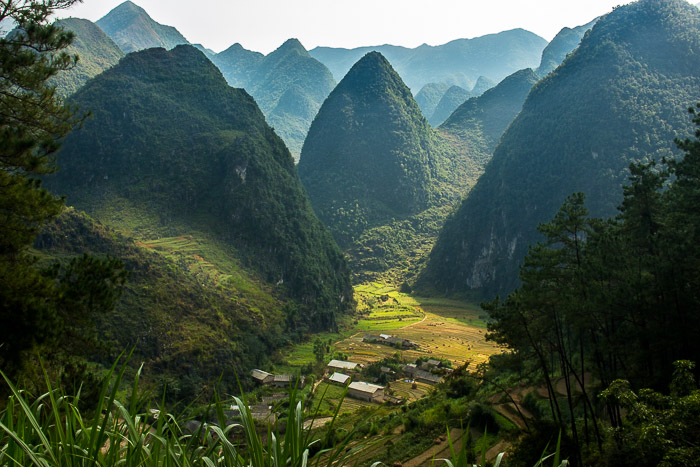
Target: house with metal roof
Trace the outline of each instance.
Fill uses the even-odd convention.
[[[351,377],[341,373],[335,372],[327,379],[331,383],[338,384],[344,386],[350,381]]]
[[[384,387],[378,385],[365,382],[352,382],[348,387],[348,396],[361,400],[364,400],[370,402],[376,402],[381,403],[384,399]]]
[[[262,384],[270,384],[273,382],[274,376],[273,374],[257,369],[253,369],[251,372],[251,376],[257,383]]]
[[[337,371],[339,370],[344,371],[355,371],[359,370],[358,365],[360,364],[356,363],[347,361],[336,360],[331,360],[326,367],[330,370]]]

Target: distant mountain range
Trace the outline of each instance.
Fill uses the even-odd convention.
[[[567,196],[578,190],[587,194],[587,206],[593,216],[612,216],[622,196],[621,186],[627,180],[629,163],[675,156],[673,138],[694,134],[686,109],[700,100],[700,59],[700,11],[683,0],[641,0],[629,5],[619,7],[599,20],[567,59],[531,90],[517,118],[510,124],[484,173],[457,212],[446,223],[419,284],[442,293],[476,293],[488,298],[509,293],[518,283],[518,269],[529,246],[540,239],[536,225],[550,220]]]
[[[496,82],[520,69],[538,66],[542,52],[548,42],[542,38],[521,28],[470,39],[458,39],[443,45],[435,46],[423,45],[414,49],[396,46],[386,45],[348,49],[324,47],[316,47],[308,53],[326,65],[332,72],[336,80],[340,80],[355,62],[370,51],[376,51],[385,56],[412,91],[416,93],[427,83],[445,83],[471,90],[480,76],[484,76]]]

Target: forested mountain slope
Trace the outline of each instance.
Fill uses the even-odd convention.
[[[395,267],[406,260],[407,255],[417,255],[437,232],[445,213],[430,209],[442,208],[462,196],[470,179],[466,173],[465,155],[457,153],[426,121],[407,87],[385,58],[377,52],[371,52],[359,61],[333,91],[323,105],[312,125],[304,145],[298,170],[316,212],[331,230],[342,248],[350,249],[356,275],[368,271],[381,271]]]
[[[269,126],[254,101],[245,91],[229,87],[220,73],[202,53],[190,46],[179,46],[171,51],[152,49],[128,55],[116,66],[91,81],[71,98],[71,102],[94,114],[81,130],[71,133],[60,152],[61,172],[46,181],[54,192],[67,195],[68,203],[82,209],[111,227],[125,230],[142,240],[191,235],[201,244],[212,245],[212,256],[224,258],[223,263],[236,262],[271,285],[277,295],[294,301],[300,310],[296,320],[318,328],[333,327],[335,315],[345,310],[353,300],[345,261],[330,235],[314,215],[297,175],[291,155]]]
[[[535,70],[540,77],[544,77],[562,63],[568,54],[572,52],[579,44],[585,32],[592,28],[598,18],[597,18],[586,24],[572,28],[563,28],[552,40],[543,51],[540,66]]]
[[[471,96],[471,92],[455,85],[448,89],[440,100],[431,116],[428,120],[433,127],[436,127],[443,123],[452,113],[456,109],[467,100]]]
[[[90,79],[116,64],[124,54],[115,42],[111,39],[95,24],[85,19],[73,18],[69,18],[57,21],[59,26],[74,33],[75,37],[71,45],[64,50],[70,55],[79,55],[79,60],[76,66],[69,70],[62,71],[48,82],[56,87],[60,95],[65,96],[71,95]]]
[[[530,244],[539,239],[535,226],[551,218],[566,197],[574,191],[583,191],[587,196],[589,209],[594,216],[613,215],[620,200],[621,185],[627,179],[629,162],[674,155],[673,137],[690,132],[685,109],[700,99],[700,11],[683,1],[642,0],[615,10],[599,20],[574,53],[560,66],[532,89],[519,115],[504,135],[483,175],[455,215],[447,222],[431,255],[428,267],[419,283],[444,293],[476,292],[488,296],[507,293],[516,286],[519,266]]]

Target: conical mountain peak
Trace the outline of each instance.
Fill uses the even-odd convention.
[[[429,205],[431,197],[434,135],[408,88],[381,53],[370,52],[355,64],[326,100],[312,124],[304,144],[298,169],[318,216],[328,224],[341,245],[346,245],[359,236],[365,227],[380,224],[388,219],[417,213]],[[361,225],[352,219],[353,211],[344,209],[346,205],[358,207],[355,211],[362,219]]]
[[[290,38],[283,43],[275,52],[281,52],[285,53],[296,52],[302,54],[300,55],[309,56],[308,52],[298,39],[294,38]]]

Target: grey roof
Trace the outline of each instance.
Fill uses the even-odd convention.
[[[329,377],[329,381],[339,383],[344,385],[345,384],[350,380],[350,376],[341,373],[335,372]]]
[[[254,379],[259,380],[263,380],[267,378],[268,377],[273,376],[272,374],[258,369],[254,369],[251,371],[251,375]]]
[[[372,394],[376,393],[379,390],[383,390],[385,387],[365,382],[354,382],[349,385],[349,389],[350,389],[365,393]]]
[[[358,365],[357,363],[345,361],[337,360],[331,360],[328,364],[327,366],[333,368],[339,368],[344,369],[351,370],[355,369]]]

